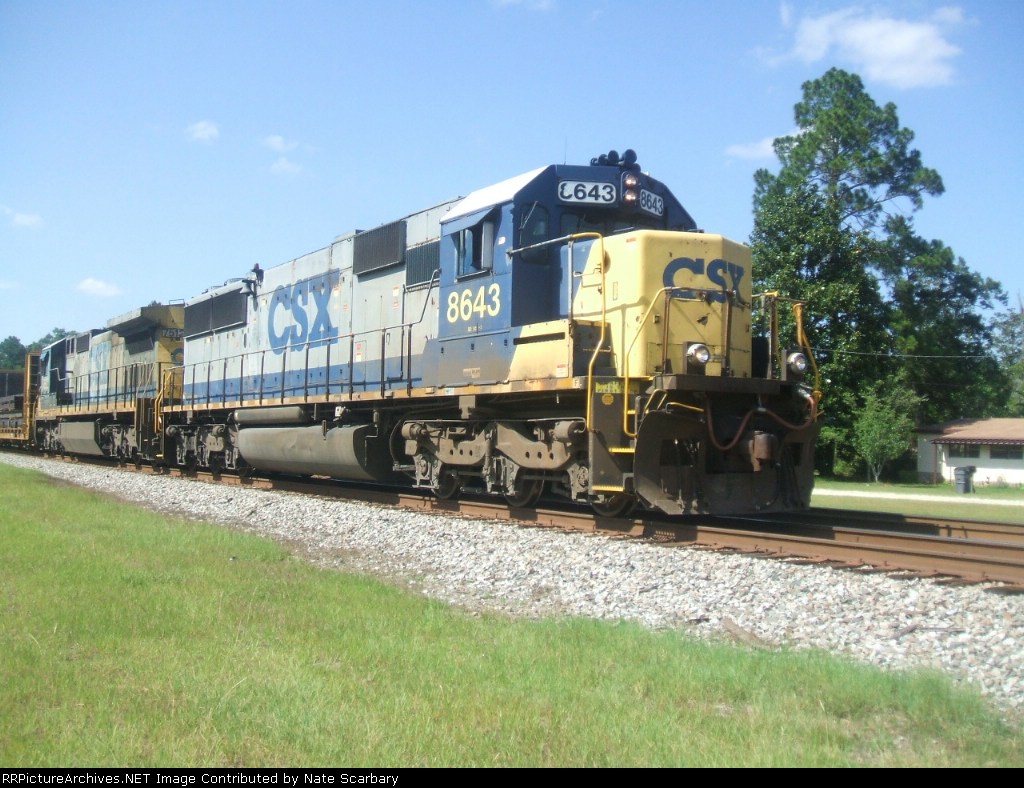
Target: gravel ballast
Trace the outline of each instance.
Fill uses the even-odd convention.
[[[959,682],[972,683],[1015,719],[1024,713],[1024,596],[991,593],[978,586],[952,587],[921,579],[905,579],[690,548],[664,548],[634,540],[620,540],[438,515],[294,494],[215,485],[185,479],[145,475],[3,453],[0,460],[157,510],[223,523],[278,540],[319,565],[373,575],[470,610],[531,617],[570,615],[637,622],[655,629],[675,628],[705,637],[737,640],[752,645],[821,649],[885,668],[935,667]]]

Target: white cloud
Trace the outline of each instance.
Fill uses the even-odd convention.
[[[951,6],[947,6],[939,9],[933,14],[932,18],[935,23],[941,25],[958,25],[966,23],[966,19],[961,8]]]
[[[789,2],[783,2],[780,7],[780,16],[783,27],[788,28],[792,25],[793,10]]]
[[[263,141],[263,145],[273,151],[280,153],[284,153],[293,150],[297,147],[297,143],[288,141],[280,135],[268,135]]]
[[[949,84],[954,76],[953,59],[961,53],[960,49],[945,38],[949,30],[963,25],[966,21],[960,8],[951,6],[940,8],[928,20],[916,21],[896,18],[854,6],[817,17],[804,17],[794,21],[790,7],[784,4],[781,11],[784,27],[794,27],[794,43],[789,56],[810,64],[831,57],[851,64],[869,80],[903,89]]]
[[[555,0],[491,0],[492,5],[497,8],[517,6],[526,8],[530,10],[543,11],[547,11],[555,8]]]
[[[12,225],[18,227],[40,227],[43,223],[42,217],[37,214],[25,213],[16,211],[6,206],[0,206],[0,210],[5,215],[9,217]]]
[[[756,142],[734,144],[727,147],[725,151],[727,157],[748,160],[768,159],[775,155],[773,145],[775,137],[768,137]]]
[[[203,120],[190,125],[186,130],[186,134],[190,140],[195,142],[210,143],[216,141],[219,136],[219,128],[217,124],[211,121]]]
[[[105,297],[113,297],[121,294],[122,292],[118,286],[90,277],[81,281],[77,286],[77,290],[92,296]]]
[[[281,156],[270,167],[272,173],[283,175],[294,175],[299,173],[303,170],[301,166],[291,161],[285,156]]]
[[[17,226],[28,227],[36,227],[42,225],[42,217],[36,214],[30,214],[15,212],[12,219],[12,223]]]

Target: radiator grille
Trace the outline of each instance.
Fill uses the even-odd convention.
[[[367,273],[403,263],[404,259],[406,228],[404,219],[356,235],[354,239],[353,254],[353,268],[356,275]]]

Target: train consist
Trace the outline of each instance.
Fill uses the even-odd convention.
[[[151,305],[111,320],[105,329],[68,337],[29,358],[20,399],[8,394],[10,418],[0,420],[0,441],[34,443],[48,452],[109,456],[132,462],[242,473],[263,472],[413,485],[447,499],[463,491],[504,496],[513,506],[530,507],[546,494],[589,504],[601,515],[622,515],[637,505],[673,514],[750,512],[800,508],[809,505],[818,428],[817,395],[807,376],[813,362],[799,323],[779,314],[789,303],[776,294],[751,295],[751,251],[719,235],[704,233],[666,186],[641,171],[633,151],[610,152],[582,166],[548,165],[373,229],[341,236],[325,248],[266,270],[259,268],[177,305]],[[789,344],[780,339],[779,325],[794,321],[797,335]]]

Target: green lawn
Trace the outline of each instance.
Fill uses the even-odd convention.
[[[898,484],[884,482],[874,483],[816,478],[815,486],[828,489],[873,492],[882,492],[900,494],[927,495],[935,497],[956,497],[961,496],[966,499],[1000,500],[1020,502],[1024,506],[1024,489],[1017,487],[990,485],[976,487],[973,493],[965,494],[958,493],[953,485],[945,484],[902,483]]]
[[[59,484],[41,475],[0,465],[0,764],[11,766],[664,766],[1019,766],[1024,764],[1024,731],[1002,720],[978,697],[933,674],[886,674],[818,654],[747,650],[703,643],[674,632],[651,633],[637,626],[584,620],[530,621],[471,615],[364,578],[313,568],[272,542],[212,525],[175,520]]]
[[[1024,489],[990,486],[977,488],[975,492],[959,495],[951,485],[901,484],[850,482],[816,479],[815,490],[876,494],[884,494],[876,497],[829,495],[818,494],[812,498],[812,505],[821,508],[883,512],[926,517],[930,516],[1003,522],[1024,524]],[[925,496],[934,500],[893,499],[889,495],[908,496]],[[1007,507],[1006,502],[1021,504]]]

